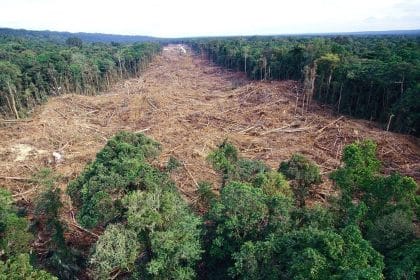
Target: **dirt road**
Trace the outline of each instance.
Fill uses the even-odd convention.
[[[12,190],[16,199],[30,199],[37,189],[25,180],[42,167],[49,166],[63,175],[62,186],[77,175],[104,145],[107,139],[120,130],[141,131],[163,144],[164,150],[157,163],[163,167],[171,155],[182,161],[185,166],[172,175],[182,193],[190,202],[195,200],[196,181],[207,180],[217,183],[218,177],[206,161],[207,154],[226,138],[236,144],[243,156],[263,160],[276,169],[280,161],[288,159],[293,152],[301,152],[317,162],[325,174],[339,165],[342,147],[353,141],[368,138],[377,140],[379,157],[385,162],[384,169],[387,173],[396,170],[420,180],[420,149],[414,138],[383,131],[372,123],[334,115],[330,110],[314,103],[309,113],[302,114],[300,107],[296,106],[295,81],[271,82],[248,82],[242,74],[226,71],[212,65],[202,58],[191,54],[187,47],[185,53],[177,46],[168,46],[140,77],[120,83],[107,93],[97,96],[65,95],[53,98],[46,104],[39,107],[28,122],[0,123],[0,185]],[[327,179],[318,192],[319,199],[330,190],[330,183]],[[54,151],[63,156],[63,162],[56,163],[51,156]]]

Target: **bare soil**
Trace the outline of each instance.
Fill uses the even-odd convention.
[[[299,86],[295,81],[249,81],[240,73],[224,70],[195,55],[185,46],[186,53],[178,46],[173,45],[165,48],[162,54],[157,57],[140,77],[128,80],[115,85],[109,92],[96,96],[64,95],[52,98],[44,105],[40,106],[30,119],[20,122],[0,122],[0,185],[11,190],[17,200],[30,200],[38,189],[26,179],[42,167],[51,167],[63,176],[61,183],[62,188],[82,171],[84,167],[116,132],[122,130],[143,132],[163,144],[163,152],[156,163],[163,167],[171,155],[183,162],[183,167],[172,175],[179,189],[187,201],[194,202],[196,198],[196,181],[205,180],[213,182],[217,190],[219,177],[205,159],[208,153],[227,138],[239,148],[242,156],[262,160],[273,168],[278,168],[279,162],[289,158],[293,153],[300,152],[311,158],[320,166],[325,178],[324,182],[313,195],[321,201],[332,189],[326,174],[339,166],[343,146],[356,140],[373,139],[378,143],[378,155],[384,163],[384,172],[389,173],[395,171],[411,176],[420,182],[420,147],[416,138],[384,131],[371,122],[336,115],[329,109],[313,102],[309,111],[302,114],[300,104],[296,105],[296,90]],[[62,154],[64,159],[61,163],[54,162],[53,151]],[[71,204],[67,197],[66,214],[72,215]]]

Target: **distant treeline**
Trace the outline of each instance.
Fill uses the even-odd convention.
[[[273,80],[305,80],[305,73],[309,73],[311,69],[316,71],[314,91],[314,98],[333,107],[337,112],[380,122],[385,128],[389,122],[390,130],[420,136],[420,36],[367,36],[362,36],[296,37],[253,37],[237,38],[199,39],[186,40],[196,51],[206,53],[209,59],[222,66],[230,69],[244,71],[250,79]]]
[[[10,36],[0,36],[0,115],[12,115],[16,118],[22,117],[35,105],[40,103],[51,95],[58,95],[64,93],[75,93],[91,95],[106,89],[118,80],[138,75],[150,61],[154,55],[160,51],[161,46],[156,43],[144,43],[124,44],[114,43],[110,44],[100,43],[84,43],[80,38],[70,37],[64,43],[60,43],[39,39],[32,39]]]
[[[39,31],[20,29],[4,28],[0,28],[0,37],[9,36],[31,39],[41,39],[53,41],[58,42],[65,42],[69,38],[76,37],[80,39],[85,42],[91,42],[113,43],[111,42],[120,43],[127,43],[150,42],[155,42],[160,39],[148,36],[130,35],[117,35],[113,34],[93,33],[78,32],[78,33],[65,32],[51,31],[46,30],[44,31]]]

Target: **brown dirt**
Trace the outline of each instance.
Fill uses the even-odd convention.
[[[415,138],[383,131],[375,123],[343,117],[331,124],[340,117],[333,114],[330,109],[313,103],[310,112],[301,115],[301,107],[296,108],[296,90],[298,83],[291,81],[257,82],[247,81],[243,74],[227,71],[213,65],[188,51],[184,55],[177,46],[169,46],[157,57],[141,77],[128,80],[117,85],[107,93],[97,96],[64,95],[52,98],[44,105],[39,107],[30,120],[25,122],[0,122],[0,185],[12,190],[16,199],[30,200],[36,189],[25,180],[41,167],[48,166],[63,175],[62,187],[81,172],[86,163],[91,161],[112,135],[121,130],[141,131],[163,144],[164,150],[158,161],[162,167],[171,154],[184,163],[184,167],[173,175],[180,191],[189,202],[196,199],[196,186],[194,181],[207,180],[217,183],[219,178],[206,161],[207,154],[226,138],[236,144],[243,156],[264,161],[275,169],[280,161],[288,159],[292,153],[299,152],[308,156],[319,164],[324,175],[339,166],[342,147],[356,140],[373,139],[378,143],[378,154],[384,165],[384,172],[399,171],[420,181],[420,148]],[[327,179],[317,192],[319,198],[331,190],[331,184]],[[62,163],[54,163],[52,154],[55,150],[65,157]],[[12,179],[4,177],[21,177]]]

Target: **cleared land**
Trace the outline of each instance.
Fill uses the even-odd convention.
[[[164,166],[171,154],[185,164],[172,175],[183,195],[190,203],[196,200],[196,182],[203,180],[217,182],[219,178],[206,161],[207,154],[226,138],[237,146],[243,156],[264,161],[276,169],[280,161],[288,159],[295,152],[303,153],[318,163],[326,179],[328,172],[339,166],[343,146],[356,140],[373,139],[378,143],[378,155],[384,162],[384,172],[399,171],[420,181],[420,147],[415,138],[383,131],[373,123],[335,115],[327,108],[313,103],[309,112],[302,113],[299,102],[296,107],[296,82],[290,81],[262,82],[249,81],[241,74],[224,70],[211,64],[202,57],[192,55],[189,49],[184,53],[180,47],[172,45],[166,48],[140,77],[118,84],[107,93],[97,96],[64,95],[53,98],[34,113],[31,119],[21,122],[0,121],[0,185],[12,190],[17,200],[30,200],[38,189],[26,180],[41,167],[49,166],[64,176],[61,181],[63,189],[69,180],[74,179],[114,133],[120,130],[141,131],[163,144],[163,152],[156,164]],[[331,184],[327,179],[314,195],[322,201],[326,193],[331,192]],[[71,202],[67,198],[66,217],[72,217]],[[54,162],[53,151],[63,156],[63,161]]]

